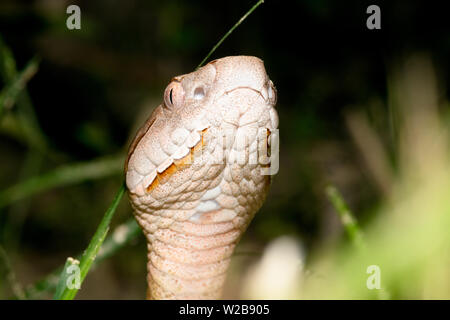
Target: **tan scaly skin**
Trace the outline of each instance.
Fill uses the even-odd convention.
[[[148,299],[216,299],[220,298],[231,256],[237,243],[257,211],[262,205],[268,191],[270,176],[262,173],[271,165],[261,159],[267,159],[269,136],[278,128],[278,117],[274,107],[276,100],[276,91],[265,70],[262,60],[248,56],[234,56],[215,60],[194,72],[173,78],[164,92],[164,103],[158,106],[137,134],[130,148],[125,170],[129,196],[136,218],[148,241]]]

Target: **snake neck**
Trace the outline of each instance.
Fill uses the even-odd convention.
[[[222,292],[231,256],[242,232],[231,222],[212,223],[206,224],[184,221],[182,222],[175,222],[167,228],[157,230],[153,235],[148,243],[148,271],[147,280],[148,284],[147,299],[219,299]]]
[[[148,244],[148,288],[147,299],[217,299],[221,296],[231,256],[237,243],[256,212],[261,206],[267,193],[270,181],[266,176],[260,175],[256,165],[245,170],[237,165],[224,168],[217,166],[198,166],[192,165],[183,171],[192,170],[193,179],[187,181],[176,188],[172,186],[177,180],[177,176],[167,181],[161,180],[160,184],[143,197],[130,193],[135,216],[146,236]],[[170,193],[162,197],[163,192]]]

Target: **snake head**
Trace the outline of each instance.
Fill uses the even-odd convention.
[[[139,131],[130,147],[127,162],[125,168],[127,186],[130,192],[143,195],[154,180],[177,160],[183,159],[202,139],[202,133],[207,129],[210,136],[226,136],[226,141],[225,149],[231,149],[235,138],[245,137],[250,140],[255,138],[257,129],[266,128],[271,131],[275,130],[278,125],[278,118],[274,107],[276,103],[276,90],[272,82],[268,77],[262,60],[256,57],[246,56],[232,56],[215,60],[194,72],[172,78],[164,92],[163,103],[157,107],[144,125]]]

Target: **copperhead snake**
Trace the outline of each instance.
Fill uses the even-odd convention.
[[[274,107],[276,103],[276,89],[266,73],[262,59],[249,56],[232,56],[215,60],[191,73],[174,77],[164,91],[164,102],[156,108],[131,143],[125,167],[127,190],[136,220],[143,230],[148,244],[148,263],[147,267],[148,299],[219,299],[221,295],[230,261],[235,247],[255,214],[263,204],[269,188],[271,174],[266,171],[273,167],[270,152],[278,126],[278,116]]]

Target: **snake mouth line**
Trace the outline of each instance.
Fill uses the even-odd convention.
[[[208,128],[201,130],[200,135],[201,139],[194,147],[190,148],[190,150],[186,156],[178,160],[174,160],[172,164],[166,169],[160,173],[157,172],[155,179],[146,187],[146,191],[150,192],[156,188],[160,183],[163,184],[168,181],[169,178],[175,173],[184,169],[194,162],[195,155],[205,147],[205,141],[204,136],[208,129]]]
[[[157,172],[155,179],[145,188],[148,193],[155,189],[159,184],[163,184],[167,182],[173,174],[182,170],[190,166],[194,162],[196,158],[206,146],[205,135],[208,130],[208,128],[201,130],[200,135],[201,139],[194,147],[190,148],[190,150],[186,156],[178,160],[174,160],[172,164],[163,171],[161,173]],[[269,140],[270,142],[271,131],[266,127],[266,146],[267,158],[271,156],[270,151],[270,147]],[[264,163],[260,165],[263,168],[269,168],[271,163]]]

